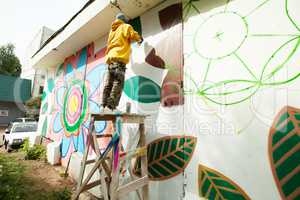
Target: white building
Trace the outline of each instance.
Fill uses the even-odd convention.
[[[236,200],[245,199],[261,200],[300,199],[300,139],[299,135],[300,105],[299,96],[300,72],[300,2],[296,0],[200,0],[119,0],[117,2],[122,11],[131,18],[134,28],[143,35],[145,42],[141,47],[132,45],[132,57],[126,72],[126,81],[119,109],[125,110],[126,103],[131,102],[133,112],[151,115],[146,124],[149,157],[150,199],[164,200],[169,199],[176,200],[221,199]],[[76,178],[88,131],[89,113],[100,112],[103,80],[105,70],[104,55],[107,37],[112,22],[119,9],[107,0],[91,0],[45,43],[34,55],[31,60],[33,66],[47,71],[44,96],[39,124],[40,134],[60,143],[61,164],[65,165],[71,157],[71,174]],[[107,134],[112,132],[110,123],[100,122],[96,128],[97,134]],[[125,127],[122,134],[131,141],[135,141],[136,127]],[[121,198],[137,199],[136,195]],[[103,141],[103,149],[107,142]]]
[[[44,26],[38,32],[34,37],[34,38],[28,46],[27,49],[27,54],[28,60],[24,63],[27,63],[22,67],[22,71],[21,76],[23,78],[30,79],[32,82],[32,95],[35,96],[39,95],[43,92],[43,88],[45,77],[45,72],[42,70],[33,68],[29,61],[36,51],[41,48],[43,44],[47,41],[54,32],[54,31]]]

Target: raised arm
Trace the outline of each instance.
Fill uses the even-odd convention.
[[[134,30],[132,26],[128,24],[127,27],[127,34],[128,38],[132,41],[139,42],[139,43],[143,41],[142,37],[139,35],[139,33]]]

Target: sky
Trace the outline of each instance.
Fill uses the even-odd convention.
[[[45,26],[55,31],[65,24],[88,0],[0,0],[0,46],[9,43],[13,43],[16,48],[15,53],[19,58],[22,65],[26,65],[26,50],[28,46],[38,32],[41,27]]]

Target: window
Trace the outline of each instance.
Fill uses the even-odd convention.
[[[12,132],[14,133],[21,132],[33,132],[37,130],[37,124],[21,124],[13,126]]]
[[[3,117],[7,117],[9,112],[8,110],[0,110],[0,116]]]

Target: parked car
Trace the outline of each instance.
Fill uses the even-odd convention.
[[[12,149],[16,148],[19,148],[24,142],[25,139],[30,137],[36,134],[37,128],[37,122],[13,122],[15,123],[11,123],[11,127],[10,127],[5,130],[4,138],[3,139],[5,148],[9,153]]]
[[[32,118],[28,118],[22,117],[24,118],[17,118],[13,121],[9,123],[8,128],[5,129],[5,132],[9,132],[11,130],[12,126],[12,124],[16,122],[21,122],[19,123],[24,122],[37,122],[36,119]],[[4,139],[4,136],[3,137]]]

